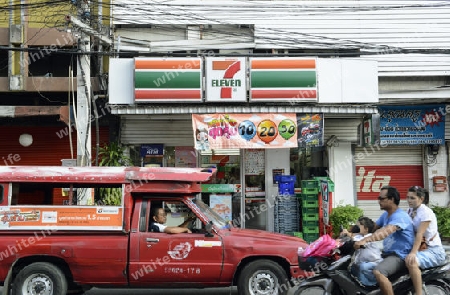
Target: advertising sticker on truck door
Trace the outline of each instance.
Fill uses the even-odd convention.
[[[60,206],[43,206],[39,207],[33,206],[11,206],[9,207],[0,207],[0,219],[1,217],[0,229],[4,228],[13,229],[39,229],[45,226],[51,229],[71,229],[78,230],[82,229],[121,230],[123,223],[123,211],[121,207],[108,206],[100,207]]]

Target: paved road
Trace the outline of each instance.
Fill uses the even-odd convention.
[[[212,295],[210,294],[219,295],[238,295],[236,287],[232,288],[221,288],[199,289],[98,289],[94,288],[89,291],[84,294],[86,295]],[[0,292],[4,289],[0,287]],[[289,295],[293,294],[292,290]]]
[[[127,289],[93,289],[85,293],[85,295],[212,295],[210,294],[219,295],[238,295],[236,288],[213,288],[211,289],[150,289],[141,290],[137,289],[133,290]]]

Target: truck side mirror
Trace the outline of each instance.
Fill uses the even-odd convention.
[[[205,232],[206,230],[205,237],[213,237],[214,235],[212,233],[212,229],[213,225],[212,221],[209,221],[205,226]]]

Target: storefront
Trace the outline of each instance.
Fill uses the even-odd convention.
[[[356,142],[358,125],[364,115],[378,112],[375,107],[364,105],[354,105],[362,100],[368,103],[378,102],[376,62],[351,61],[352,71],[341,71],[346,65],[346,60],[337,60],[306,58],[233,58],[200,57],[194,58],[112,60],[110,71],[110,103],[118,105],[111,112],[121,117],[120,141],[129,147],[131,155],[136,155],[139,164],[176,166],[191,165],[195,155],[197,167],[215,166],[218,170],[217,177],[205,186],[204,197],[209,199],[210,205],[242,227],[274,230],[274,200],[278,194],[278,185],[274,176],[296,174],[298,187],[301,180],[316,176],[326,175],[330,158],[336,150],[352,151],[347,143]],[[162,159],[154,156],[142,158],[142,145],[164,145]],[[339,136],[340,146],[331,146],[328,140]],[[214,147],[213,141],[218,138],[232,139]],[[176,156],[177,150],[184,150],[187,155],[183,160]],[[126,88],[126,72],[135,77]],[[201,116],[196,122],[204,122],[207,126],[195,127],[196,117]],[[322,85],[319,98],[318,85]],[[202,68],[206,74],[202,77]]]
[[[363,147],[355,147],[354,154],[355,166],[357,205],[364,210],[365,214],[374,219],[378,218],[380,214],[377,198],[381,187],[385,185],[395,186],[399,190],[401,198],[400,207],[409,208],[405,198],[409,187],[416,185],[427,188],[430,193],[430,204],[446,205],[448,201],[448,194],[446,189],[437,189],[433,182],[447,180],[447,161],[441,161],[445,155],[445,124],[446,118],[445,105],[417,105],[413,106],[392,106],[380,107],[380,145],[367,145]]]

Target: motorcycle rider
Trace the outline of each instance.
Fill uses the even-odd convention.
[[[378,199],[381,209],[385,211],[376,222],[376,230],[372,235],[361,240],[355,243],[354,248],[358,249],[367,243],[376,241],[383,240],[383,260],[374,268],[373,273],[380,287],[382,294],[387,295],[394,295],[392,284],[388,277],[393,274],[403,270],[406,271],[405,258],[411,250],[414,242],[414,232],[410,216],[403,209],[399,208],[400,195],[397,189],[391,186],[382,186]]]
[[[407,195],[407,199],[409,206],[408,214],[410,215],[413,221],[413,226],[416,233],[415,241],[411,251],[408,255],[405,260],[407,266],[414,286],[416,295],[422,295],[422,278],[420,268],[429,268],[438,266],[444,264],[446,259],[445,251],[442,245],[438,230],[436,216],[432,210],[427,206],[428,202],[428,190],[418,186],[413,186],[408,189]],[[426,249],[419,250],[424,242],[426,246]]]
[[[366,286],[374,286],[377,282],[373,274],[373,270],[378,263],[382,260],[381,256],[382,250],[382,241],[377,241],[366,244],[364,249],[359,249],[355,251],[352,257],[352,260],[349,266],[350,273],[357,281]],[[354,241],[359,241],[366,237],[371,236],[375,228],[375,222],[368,217],[362,216],[358,220],[356,225],[359,231],[352,230],[353,233],[349,233],[347,230],[343,230],[343,234],[351,236]]]

